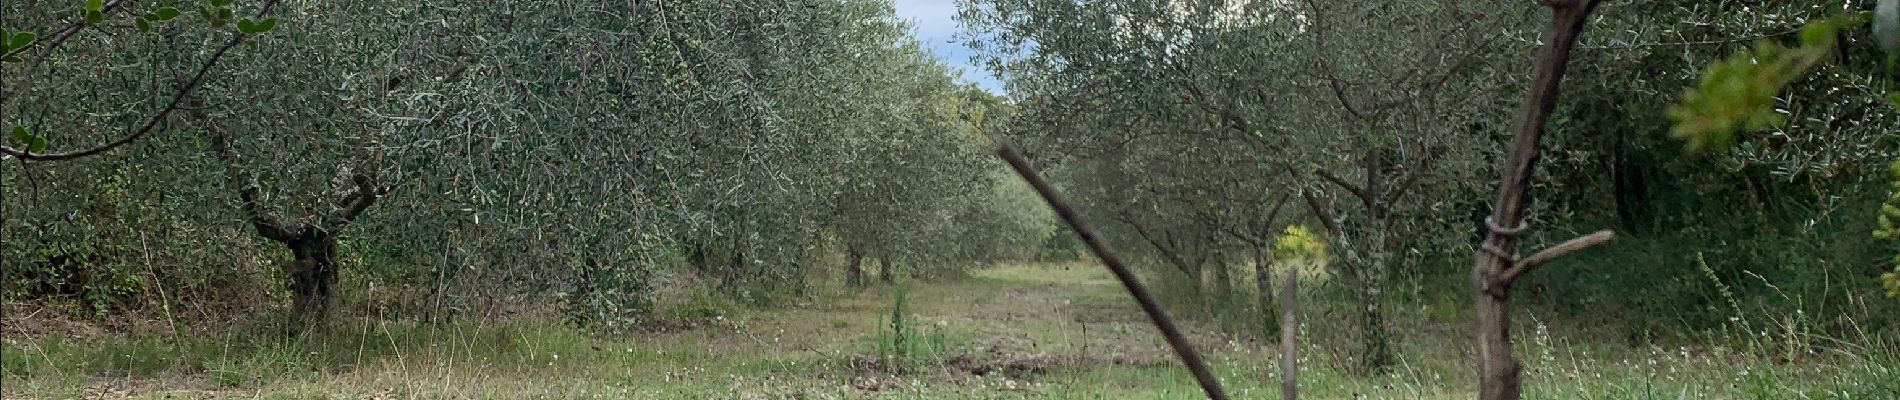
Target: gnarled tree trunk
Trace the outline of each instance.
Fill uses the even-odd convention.
[[[348,193],[336,200],[337,210],[314,220],[306,219],[287,225],[259,204],[258,186],[244,177],[227,135],[215,131],[210,137],[212,153],[225,165],[228,178],[237,189],[241,211],[259,235],[284,245],[292,251],[293,258],[284,269],[291,279],[290,289],[293,295],[291,322],[287,332],[295,336],[310,328],[321,327],[328,317],[328,308],[333,299],[339,275],[337,235],[390,189],[375,184],[369,174],[375,167],[373,160],[379,157],[380,149],[371,148],[362,154],[370,156],[360,160],[349,180]]]
[[[336,238],[313,229],[306,229],[291,240],[283,243],[292,250],[294,257],[286,270],[292,279],[291,286],[293,297],[292,317],[300,327],[315,326],[327,320],[329,307],[333,299],[333,288],[338,281],[337,246]]]

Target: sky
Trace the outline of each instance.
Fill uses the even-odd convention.
[[[993,93],[1003,94],[1002,84],[984,69],[969,63],[973,51],[959,43],[955,36],[962,28],[955,19],[956,9],[955,0],[894,0],[896,11],[899,18],[911,22],[917,38],[941,60],[953,68],[962,70],[963,75],[960,81],[976,83],[980,87]]]

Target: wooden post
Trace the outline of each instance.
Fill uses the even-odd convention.
[[[1296,313],[1297,307],[1297,284],[1299,272],[1299,267],[1290,268],[1283,287],[1281,297],[1281,349],[1280,362],[1282,398],[1286,400],[1294,400],[1298,398],[1297,391],[1297,344],[1298,326]]]

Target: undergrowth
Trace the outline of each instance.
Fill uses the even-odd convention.
[[[1003,266],[956,281],[900,283],[833,298],[811,308],[748,308],[714,304],[672,303],[681,315],[713,315],[715,321],[681,331],[603,336],[559,321],[555,314],[501,322],[432,324],[364,318],[341,319],[323,332],[290,339],[264,321],[193,331],[185,335],[111,336],[80,340],[48,336],[10,340],[0,354],[0,387],[6,398],[72,398],[117,381],[152,397],[401,398],[937,398],[1174,399],[1198,394],[1192,378],[1177,366],[1120,289],[1097,265]],[[1556,312],[1529,306],[1519,316],[1518,342],[1529,398],[1627,399],[1684,398],[1900,398],[1900,357],[1890,332],[1868,330],[1851,335],[1825,334],[1806,318],[1752,313],[1741,298],[1731,329],[1706,331],[1702,340],[1633,346]],[[1475,388],[1463,321],[1442,319],[1429,307],[1394,306],[1394,324],[1408,324],[1395,341],[1398,363],[1390,374],[1368,377],[1351,374],[1350,319],[1327,316],[1333,303],[1347,302],[1322,283],[1304,293],[1301,356],[1303,391],[1312,398],[1467,399]],[[1219,334],[1213,321],[1185,316],[1182,322],[1230,392],[1243,399],[1276,396],[1276,352],[1251,345],[1245,335]],[[859,353],[894,361],[906,371],[854,369],[846,361]],[[1028,373],[977,375],[970,370],[947,367],[952,357],[993,368],[1026,367]]]

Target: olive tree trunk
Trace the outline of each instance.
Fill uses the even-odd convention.
[[[1214,275],[1216,289],[1215,298],[1219,304],[1224,304],[1232,300],[1233,284],[1232,270],[1225,257],[1216,252],[1215,261],[1210,265],[1215,268]]]
[[[1270,247],[1264,243],[1256,242],[1253,246],[1253,251],[1256,292],[1257,296],[1256,301],[1257,308],[1262,316],[1263,320],[1267,320],[1273,317],[1274,310],[1273,306],[1274,300],[1273,292],[1275,288],[1272,282]]]
[[[1572,49],[1599,0],[1543,0],[1554,12],[1535,62],[1532,84],[1522,108],[1508,157],[1499,170],[1500,176],[1493,212],[1485,221],[1488,233],[1476,256],[1472,273],[1478,321],[1476,336],[1479,347],[1480,400],[1512,400],[1521,398],[1520,362],[1512,354],[1508,296],[1515,279],[1541,264],[1557,257],[1611,240],[1614,234],[1606,230],[1560,244],[1522,259],[1515,257],[1516,238],[1526,227],[1523,222],[1532,172],[1538,157],[1540,139],[1560,94],[1560,83]]]
[[[854,288],[863,287],[865,283],[864,278],[863,262],[864,256],[863,252],[854,246],[850,246],[847,251],[846,258],[847,263],[846,276],[847,285]]]
[[[305,219],[287,224],[263,208],[259,201],[259,189],[256,183],[246,179],[226,134],[215,132],[211,136],[211,150],[224,165],[232,185],[236,187],[242,213],[260,236],[283,245],[292,251],[293,258],[283,270],[289,278],[293,301],[288,332],[295,336],[312,327],[320,327],[327,321],[329,306],[334,299],[335,287],[339,276],[337,236],[360,215],[389,191],[389,187],[378,187],[369,174],[376,169],[374,164],[366,160],[358,160],[348,182],[347,194],[335,200],[336,210],[319,218]],[[367,149],[371,155],[381,149]]]
[[[306,230],[291,240],[283,243],[292,251],[294,258],[285,270],[292,279],[291,286],[293,297],[292,316],[298,326],[315,326],[327,320],[329,308],[333,301],[333,288],[338,281],[337,242],[335,237],[312,230]]]
[[[895,283],[895,269],[891,257],[885,256],[883,257],[879,257],[880,272],[879,277],[880,281],[887,284]]]
[[[1361,371],[1368,375],[1377,375],[1385,372],[1392,366],[1394,358],[1391,348],[1391,333],[1385,324],[1383,312],[1387,271],[1388,270],[1385,234],[1382,227],[1372,227],[1366,259],[1358,269],[1359,287],[1357,291],[1361,308],[1359,315],[1362,332],[1361,342],[1362,346]]]

